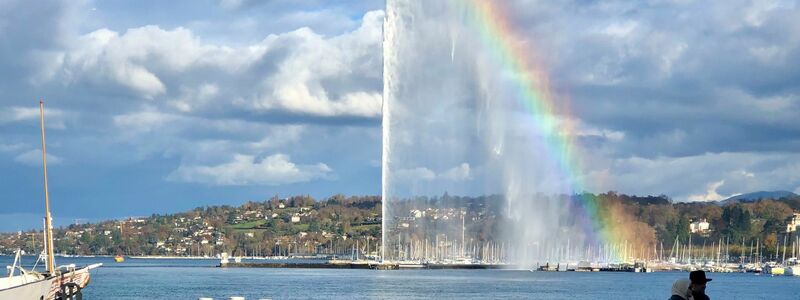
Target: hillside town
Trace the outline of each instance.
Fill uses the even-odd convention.
[[[54,230],[56,253],[64,255],[121,255],[144,256],[215,256],[222,252],[253,256],[343,252],[355,240],[369,241],[380,235],[380,198],[375,196],[353,197],[334,196],[319,203],[306,195],[286,198],[274,198],[260,202],[248,202],[238,207],[218,206],[199,208],[183,213],[145,217],[133,217],[90,224],[74,224]],[[41,230],[34,230],[0,235],[0,253],[10,253],[19,248],[31,254],[42,249]]]
[[[214,257],[224,252],[237,256],[293,256],[378,255],[381,236],[382,208],[380,196],[333,196],[323,200],[302,195],[283,198],[275,197],[262,201],[251,201],[237,207],[227,205],[202,207],[181,213],[128,218],[85,224],[74,224],[54,229],[54,247],[59,255],[115,255],[138,256]],[[732,253],[739,251],[736,244],[743,243],[748,247],[757,240],[765,255],[777,255],[780,245],[795,239],[800,225],[800,198],[764,199],[723,204],[711,202],[676,203],[664,196],[637,197],[610,192],[603,194],[581,194],[605,209],[602,215],[632,229],[628,238],[650,245],[661,243],[668,248],[676,242],[683,244],[690,242],[700,246],[722,240],[731,240]],[[423,222],[454,230],[452,236],[463,234],[462,229],[479,240],[487,241],[495,238],[497,224],[514,221],[501,218],[502,200],[499,196],[473,197],[445,196],[421,199],[392,207],[389,232],[411,232]],[[31,254],[40,252],[43,247],[41,229],[0,234],[0,254],[10,254],[19,249]]]

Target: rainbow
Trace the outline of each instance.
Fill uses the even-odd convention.
[[[532,118],[533,129],[544,137],[542,142],[546,153],[556,164],[564,177],[570,180],[570,190],[566,191],[569,206],[578,217],[591,245],[617,245],[622,243],[628,229],[619,222],[615,222],[616,214],[599,204],[598,200],[584,192],[583,175],[579,152],[573,140],[575,129],[571,122],[559,122],[556,115],[571,116],[567,101],[556,102],[551,92],[548,77],[543,67],[536,58],[534,50],[528,45],[522,45],[520,35],[515,32],[510,19],[499,5],[503,1],[467,0],[465,5],[469,21],[475,25],[484,46],[492,52],[492,56],[508,71],[512,73],[519,94],[517,98]],[[615,253],[617,260],[620,253]]]

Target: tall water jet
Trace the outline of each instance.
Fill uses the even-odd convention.
[[[583,183],[577,152],[573,142],[572,119],[566,109],[566,101],[551,93],[546,73],[534,54],[534,45],[515,33],[509,19],[496,1],[422,1],[388,0],[384,28],[384,80],[382,176],[383,218],[382,254],[384,260],[498,262],[528,265],[537,262],[576,260],[619,259],[619,253],[629,249],[608,221],[614,217],[601,218],[599,204],[591,197],[581,195]]]

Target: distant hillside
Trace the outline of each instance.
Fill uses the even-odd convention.
[[[789,198],[798,197],[798,195],[792,192],[786,191],[759,191],[757,192],[747,193],[731,197],[720,202],[721,204],[725,204],[733,202],[755,202],[764,199],[772,199]]]
[[[54,229],[54,245],[58,253],[74,255],[110,255],[213,256],[222,252],[240,256],[251,255],[331,254],[351,255],[357,246],[364,253],[377,253],[382,236],[383,208],[380,196],[351,196],[335,195],[319,201],[305,194],[286,198],[273,197],[268,200],[246,202],[239,206],[207,206],[180,213],[71,225]],[[612,191],[601,194],[555,195],[543,202],[557,206],[566,205],[571,211],[580,210],[564,220],[563,226],[585,226],[582,204],[592,209],[590,218],[597,218],[598,227],[585,230],[607,230],[607,223],[624,229],[629,241],[638,240],[642,246],[664,243],[664,249],[670,249],[675,241],[699,246],[721,240],[746,241],[747,245],[770,240],[762,249],[766,255],[777,255],[778,243],[786,226],[786,219],[800,211],[800,196],[787,192],[761,192],[742,195],[725,200],[729,205],[721,205],[717,202],[673,202],[668,196],[640,196],[620,194]],[[504,238],[502,228],[522,228],[521,219],[507,218],[503,213],[509,210],[504,197],[499,195],[465,197],[446,194],[442,196],[420,197],[396,202],[387,208],[389,230],[401,230],[423,237],[425,225],[450,231],[448,236],[464,236],[479,241],[494,241]],[[41,230],[0,233],[0,254],[11,254],[19,248],[30,254],[41,250]],[[690,222],[705,218],[711,225],[710,230],[691,239]],[[731,244],[731,253],[742,253],[737,244]],[[523,205],[523,209],[541,209],[541,207]],[[522,217],[529,213],[519,210]],[[765,198],[779,198],[772,201]]]

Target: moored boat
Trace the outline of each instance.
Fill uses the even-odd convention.
[[[56,267],[54,257],[52,230],[52,219],[50,214],[48,186],[43,102],[40,101],[40,122],[41,128],[45,207],[44,237],[45,243],[44,253],[38,257],[45,262],[45,271],[41,272],[34,270],[26,270],[22,268],[21,257],[22,250],[17,251],[13,265],[9,267],[9,275],[0,278],[0,299],[28,300],[65,299],[81,298],[81,291],[90,283],[90,275],[89,271],[102,265],[97,264],[76,268],[75,264]]]
[[[54,269],[53,273],[40,273],[33,270],[25,270],[18,266],[19,256],[17,256],[14,265],[11,269],[11,275],[0,278],[0,299],[70,299],[81,294],[81,290],[85,288],[90,282],[90,275],[89,270],[99,267],[102,264],[95,264],[80,268],[77,268],[73,265],[62,266]],[[13,275],[16,270],[19,275]]]
[[[800,276],[800,266],[796,265],[795,266],[791,266],[785,267],[784,271],[784,275],[791,276]]]
[[[764,267],[763,271],[768,274],[773,275],[784,275],[785,270],[784,267],[774,262],[768,262]]]

